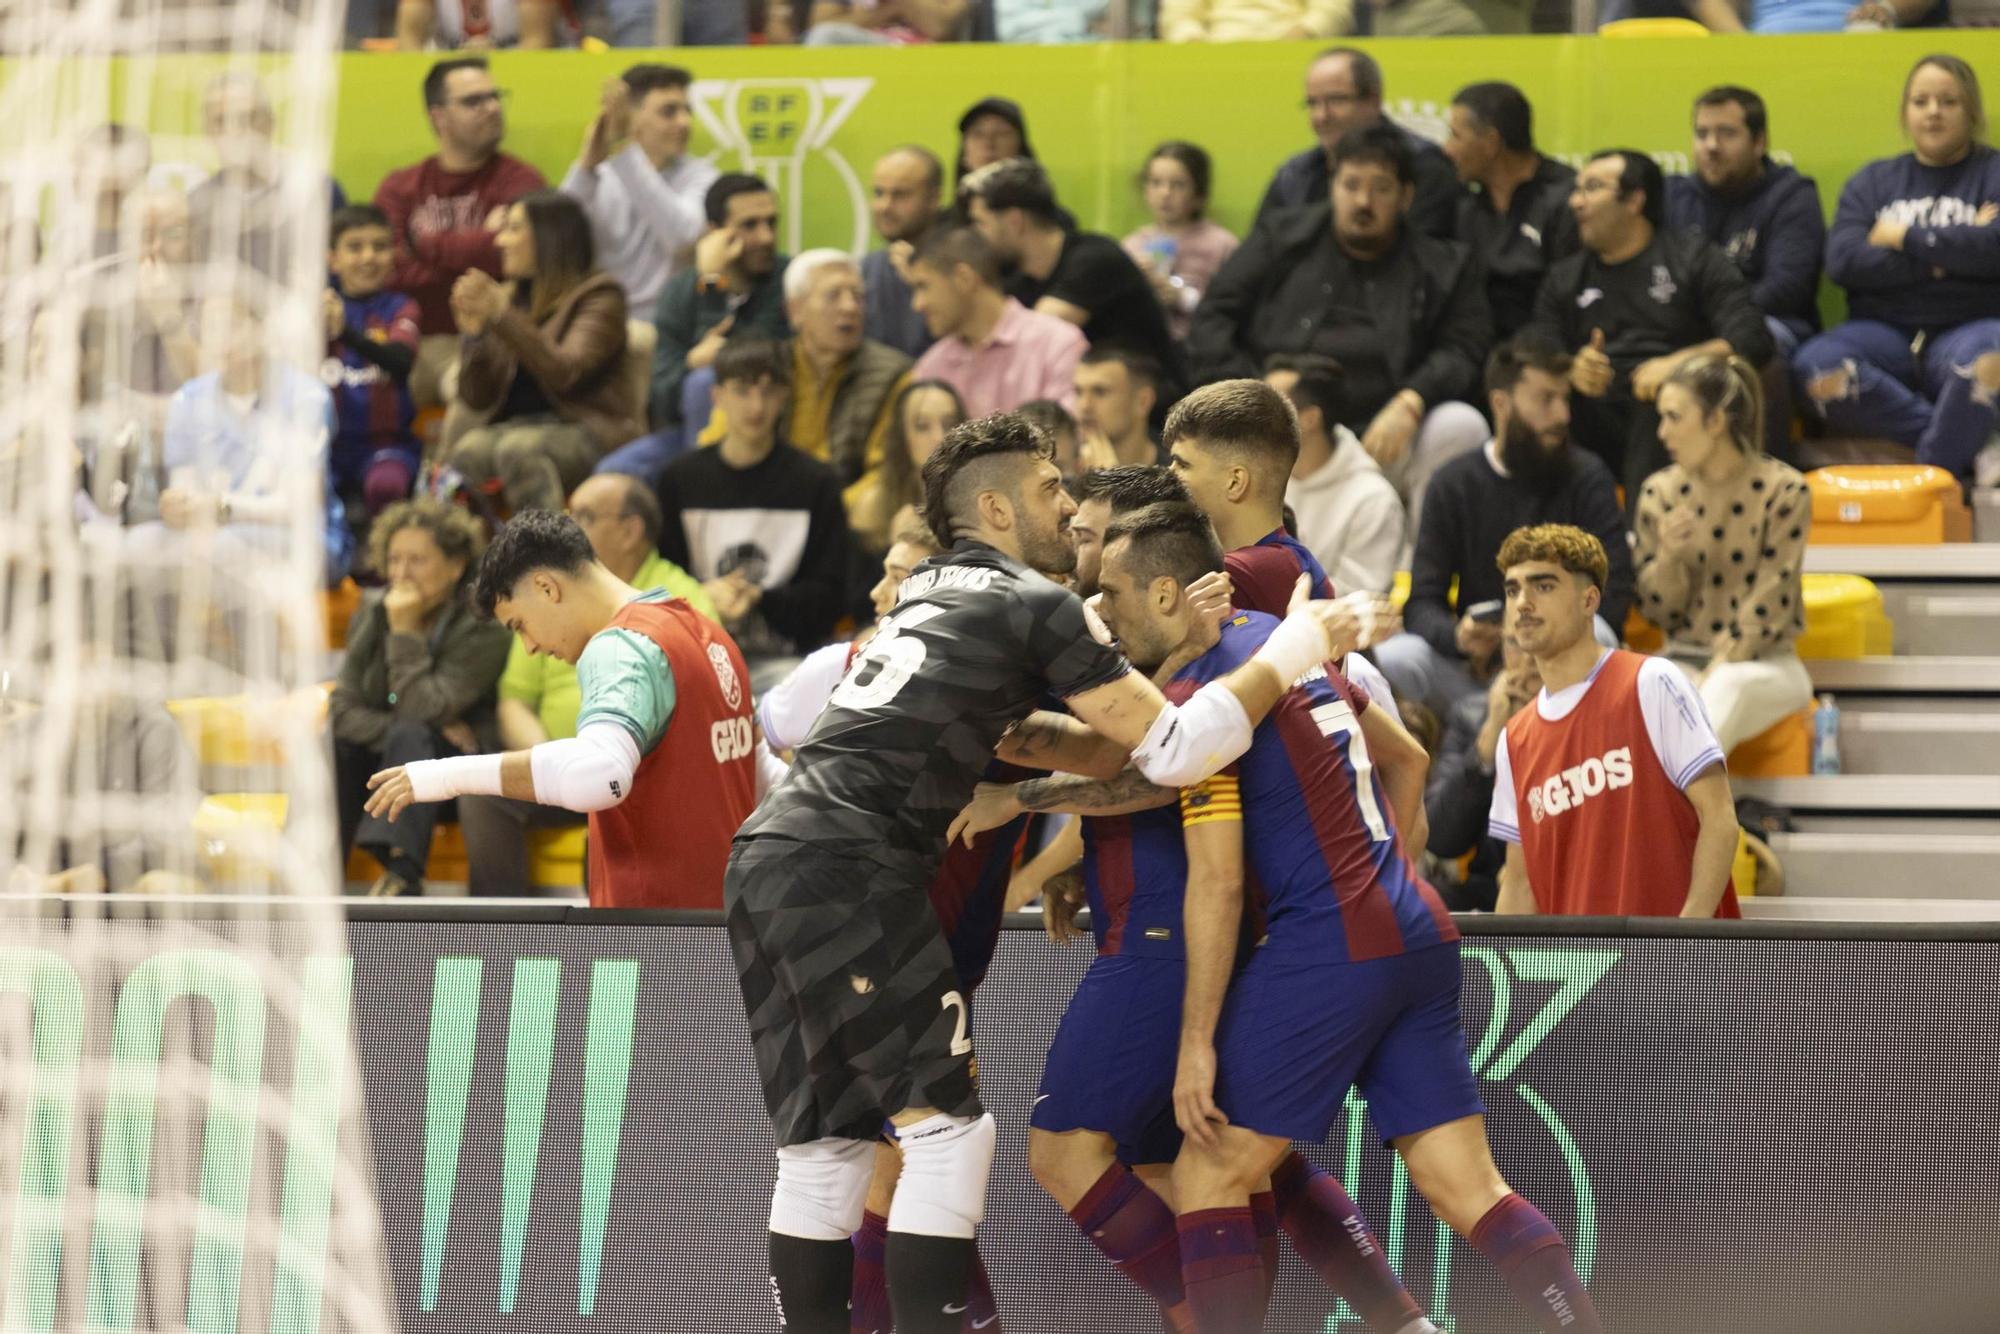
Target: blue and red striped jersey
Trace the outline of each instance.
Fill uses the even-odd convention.
[[[1335,592],[1330,580],[1310,550],[1281,528],[1262,538],[1255,545],[1226,552],[1224,566],[1231,579],[1236,607],[1283,617],[1299,574],[1309,574],[1314,598],[1332,598]]]
[[[1369,705],[1340,675],[1317,668],[1285,695],[1255,732],[1250,750],[1226,770],[1239,778],[1247,862],[1267,901],[1266,950],[1322,962],[1359,962],[1386,957],[1458,939],[1458,932],[1434,890],[1418,875],[1401,844],[1390,808],[1361,736],[1359,716]],[[1179,703],[1250,659],[1279,622],[1275,616],[1241,611],[1224,626],[1220,643],[1169,683],[1166,695]]]
[[[1085,846],[1084,875],[1087,902],[1099,956],[1127,955],[1183,959],[1182,912],[1188,865],[1178,804],[1128,815],[1085,818],[1083,824]]]
[[[950,950],[957,975],[966,990],[975,989],[984,978],[997,945],[1009,883],[1031,816],[1024,814],[1002,826],[975,836],[969,848],[963,840],[952,840],[928,887],[928,897]],[[1013,782],[1037,776],[1037,772],[993,760],[983,782]]]
[[[338,454],[350,454],[412,444],[413,402],[406,382],[397,382],[388,371],[337,339],[328,344],[325,377],[335,405],[337,428],[331,449]],[[342,297],[348,326],[376,342],[403,344],[415,355],[419,341],[419,309],[415,300],[398,292],[387,290],[360,297]]]

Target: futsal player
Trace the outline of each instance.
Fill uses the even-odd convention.
[[[1202,867],[1192,867],[1183,911],[1187,973],[1174,1106],[1186,1139],[1173,1178],[1186,1299],[1203,1334],[1261,1328],[1268,1297],[1249,1195],[1297,1141],[1321,1142],[1339,1118],[1349,1086],[1361,1088],[1377,1130],[1393,1145],[1436,1214],[1495,1262],[1516,1295],[1550,1333],[1587,1334],[1602,1327],[1559,1235],[1540,1211],[1509,1189],[1492,1160],[1460,1018],[1459,934],[1434,892],[1418,877],[1397,837],[1392,810],[1421,801],[1421,787],[1385,792],[1364,729],[1369,702],[1338,675],[1316,672],[1275,706],[1240,761],[1183,791],[1183,807],[1207,844]],[[1174,507],[1154,507],[1113,523],[1106,533],[1100,613],[1136,663],[1162,655],[1191,628],[1178,590],[1223,562],[1209,527]],[[1189,690],[1253,652],[1275,622],[1246,612],[1169,693]],[[1267,894],[1266,935],[1231,983],[1241,896],[1231,890],[1248,868]],[[1376,728],[1376,739],[1414,748],[1406,733]]]
[[[1014,860],[1029,817],[1024,813],[969,840],[952,840],[929,887],[928,897],[951,952],[953,966],[968,1003],[987,970],[996,947]],[[889,1213],[901,1167],[901,1156],[892,1141],[878,1138],[861,1225],[853,1232],[854,1270],[849,1305],[850,1334],[888,1334],[892,1323],[883,1264]],[[803,741],[866,641],[865,637],[815,650],[785,680],[765,694],[756,709],[763,736],[773,750],[790,751]],[[870,591],[878,619],[893,611],[899,589],[919,563],[942,553],[934,536],[913,514],[892,532],[880,579]],[[997,1308],[983,1259],[975,1250],[962,1329],[1000,1334]],[[989,781],[1011,781],[1031,774],[996,760],[985,775]]]
[[[728,924],[779,1159],[769,1235],[774,1296],[796,1334],[845,1331],[855,1231],[864,1205],[875,1139],[886,1116],[895,1123],[905,1162],[890,1214],[885,1263],[896,1327],[903,1334],[953,1334],[959,1327],[995,1132],[979,1101],[966,1003],[926,890],[944,850],[945,830],[971,793],[1003,733],[1051,693],[1158,782],[1193,782],[1247,747],[1251,729],[1297,676],[1352,643],[1355,617],[1339,604],[1302,602],[1254,661],[1176,706],[1085,631],[1081,601],[1038,573],[1074,568],[1066,527],[1074,511],[1044,437],[1018,416],[1000,415],[958,426],[925,464],[926,521],[951,551],[920,566],[794,756],[792,768],[739,833],[724,886]]]
[[[732,836],[753,808],[756,780],[748,670],[728,633],[665,590],[640,591],[625,583],[599,562],[581,528],[568,515],[532,509],[517,515],[500,531],[481,559],[476,594],[481,611],[500,620],[533,653],[547,653],[575,665],[582,698],[576,735],[505,754],[466,755],[414,762],[372,775],[367,811],[391,819],[415,801],[443,801],[459,795],[497,795],[589,813],[589,898],[599,907],[718,906]]]
[[[1489,830],[1507,844],[1497,912],[1737,918],[1740,912],[1730,877],[1739,828],[1720,746],[1698,693],[1669,660],[1600,647],[1590,631],[1607,575],[1607,555],[1596,536],[1568,525],[1539,525],[1510,533],[1497,555],[1505,586],[1507,626],[1543,673],[1543,690],[1509,721],[1498,742]]]

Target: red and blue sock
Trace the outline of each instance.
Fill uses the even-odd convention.
[[[851,1334],[890,1334],[892,1319],[884,1263],[888,1219],[872,1212],[865,1212],[861,1228],[851,1236],[854,1257],[849,1320]]]
[[[1554,1226],[1539,1209],[1518,1194],[1508,1194],[1482,1217],[1470,1235],[1471,1245],[1491,1260],[1517,1298],[1536,1315],[1544,1334],[1602,1334],[1603,1326],[1585,1285],[1575,1271],[1570,1250]]]
[[[1262,1330],[1265,1313],[1265,1270],[1252,1209],[1243,1207],[1198,1210],[1182,1214],[1178,1220],[1183,1286],[1198,1334],[1251,1334]]]
[[[1360,1210],[1339,1181],[1294,1151],[1282,1159],[1271,1175],[1279,1222],[1299,1253],[1337,1295],[1345,1299],[1370,1328],[1398,1331],[1424,1314],[1391,1268]]]
[[[1122,1273],[1141,1288],[1166,1311],[1180,1306],[1184,1299],[1181,1262],[1176,1221],[1167,1204],[1122,1163],[1113,1162],[1069,1213],[1086,1238]]]

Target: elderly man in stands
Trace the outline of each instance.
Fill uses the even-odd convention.
[[[1260,375],[1273,354],[1307,352],[1333,357],[1345,371],[1343,420],[1407,500],[1415,526],[1428,479],[1445,461],[1478,447],[1487,434],[1485,420],[1464,400],[1474,394],[1491,327],[1480,265],[1462,243],[1423,234],[1407,221],[1419,187],[1406,135],[1391,125],[1373,124],[1351,132],[1334,148],[1331,202],[1283,212],[1264,222],[1222,268],[1196,312],[1189,345],[1201,380]]]
[[[940,222],[942,165],[936,155],[922,146],[907,145],[892,150],[875,162],[871,180],[871,218],[885,248],[869,252],[860,262],[865,299],[864,328],[868,338],[895,348],[913,358],[921,356],[934,340],[921,315],[912,308],[912,292],[905,271],[915,249]]]
[[[1540,285],[1551,265],[1578,249],[1576,223],[1569,204],[1576,172],[1538,152],[1533,142],[1532,107],[1519,89],[1508,83],[1493,81],[1470,84],[1456,94],[1450,110],[1450,134],[1443,148],[1467,188],[1458,199],[1456,237],[1482,259],[1496,334],[1506,338],[1529,320]]]
[[[1343,138],[1354,130],[1383,125],[1400,137],[1411,157],[1415,194],[1407,210],[1410,227],[1429,236],[1451,237],[1461,188],[1453,167],[1434,143],[1390,121],[1383,113],[1383,81],[1381,67],[1367,53],[1347,46],[1322,51],[1307,68],[1304,104],[1318,144],[1285,160],[1270,182],[1256,215],[1257,226],[1271,220],[1278,211],[1316,205],[1326,200],[1332,182],[1334,151]]]
[[[546,184],[536,168],[499,150],[505,133],[504,93],[496,84],[483,57],[459,57],[436,62],[425,77],[422,94],[439,151],[419,162],[392,172],[379,185],[374,202],[388,215],[396,242],[396,266],[386,285],[418,300],[424,339],[411,379],[411,392],[419,407],[442,404],[438,378],[459,350],[449,297],[458,278],[474,267],[497,277],[502,266],[496,240],[506,206]]]
[[[792,258],[784,277],[787,317],[794,334],[785,347],[790,356],[791,386],[789,405],[779,423],[779,437],[800,451],[833,466],[845,488],[880,466],[897,396],[910,379],[911,359],[895,349],[863,337],[863,280],[859,266],[846,252],[830,249],[814,249]],[[724,412],[718,408],[703,441],[722,439],[728,432]]]
[[[618,578],[642,592],[664,588],[719,624],[716,608],[699,581],[658,553],[663,517],[649,487],[628,475],[602,474],[584,481],[570,497],[568,511],[590,542],[597,559]],[[475,896],[524,897],[535,894],[526,830],[582,826],[585,815],[565,808],[498,796],[460,796],[456,804],[467,849],[470,893]],[[516,636],[499,682],[497,722],[501,747],[509,752],[574,735],[581,696],[574,666],[552,655],[533,652]]]

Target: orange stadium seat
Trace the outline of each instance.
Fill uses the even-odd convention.
[[[1931,465],[1843,465],[1817,469],[1806,475],[1813,498],[1813,521],[1809,541],[1816,545],[1919,545],[1971,541],[1971,516],[1954,476]]]
[[[322,591],[322,602],[326,631],[326,646],[331,649],[345,649],[348,627],[360,605],[362,597],[361,590],[353,578],[344,578],[336,587]]]
[[[1789,716],[1765,731],[1738,744],[1727,757],[1727,769],[1732,777],[1765,778],[1803,777],[1810,773],[1813,736],[1813,714],[1809,708]]]

